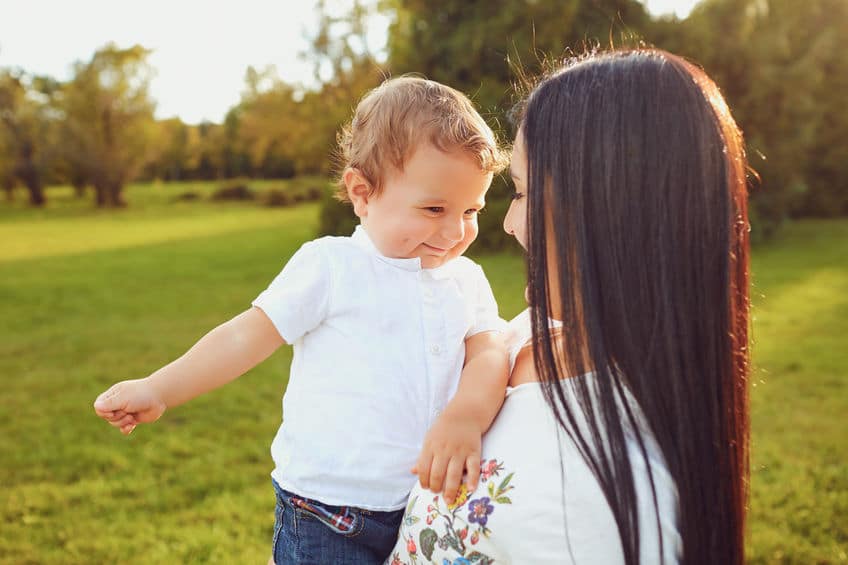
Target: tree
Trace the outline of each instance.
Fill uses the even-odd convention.
[[[522,74],[531,77],[544,71],[569,52],[579,53],[595,44],[631,42],[631,35],[644,31],[650,20],[642,4],[634,0],[577,0],[554,2],[529,2],[525,0],[502,0],[495,2],[453,0],[386,0],[384,7],[394,14],[388,40],[388,67],[394,76],[413,71],[467,93],[492,128],[504,141],[512,137],[508,113],[523,94],[519,79]],[[477,246],[489,249],[500,249],[513,245],[512,239],[502,231],[501,222],[509,203],[510,181],[502,175],[495,178],[487,199],[487,213],[480,217],[480,236]]]
[[[0,136],[0,186],[6,194],[6,201],[11,203],[14,199],[14,190],[16,182],[13,172],[13,161],[10,148],[6,147],[2,136]]]
[[[167,181],[183,180],[192,176],[192,172],[198,167],[200,148],[200,140],[199,127],[193,127],[183,123],[178,117],[164,120],[157,121],[153,129],[152,138],[155,142],[149,154],[149,160],[145,172],[145,177],[156,178]]]
[[[149,51],[139,46],[121,49],[113,45],[108,45],[96,52],[88,63],[76,63],[74,77],[65,88],[62,107],[64,111],[64,136],[68,149],[68,159],[86,173],[95,188],[97,206],[116,207],[126,205],[121,193],[124,185],[140,171],[147,159],[154,126],[153,114],[154,104],[148,93],[150,70],[146,61]]]
[[[755,236],[768,237],[787,217],[801,215],[832,215],[848,213],[848,150],[842,141],[848,134],[848,120],[843,109],[845,93],[848,89],[848,60],[839,48],[842,30],[848,28],[848,4],[841,0],[703,0],[686,20],[661,22],[656,29],[656,40],[660,46],[684,55],[701,65],[720,87],[745,134],[751,163],[760,178],[752,193],[752,222]]]
[[[416,72],[470,94],[485,114],[497,119],[496,126],[500,126],[516,95],[512,87],[516,80],[516,67],[531,76],[543,70],[547,62],[559,59],[570,50],[580,52],[585,44],[602,43],[613,37],[645,29],[649,19],[642,4],[633,0],[575,0],[563,2],[528,2],[524,0],[503,0],[499,2],[472,2],[457,0],[430,2],[423,0],[392,0],[387,3],[396,14],[388,36],[389,66],[393,74]]]
[[[290,84],[280,80],[274,68],[259,70],[250,67],[246,74],[246,87],[233,121],[238,123],[238,145],[249,155],[253,170],[263,176],[289,176],[293,174],[329,174],[333,169],[332,153],[340,126],[350,118],[351,109],[365,92],[379,83],[383,73],[365,38],[368,19],[378,12],[374,3],[354,1],[349,12],[331,14],[323,0],[317,4],[317,32],[312,38],[310,49],[304,56],[312,62],[317,87],[311,88]]]
[[[55,161],[55,128],[56,116],[52,106],[59,87],[58,83],[48,77],[28,75],[22,71],[3,70],[0,74],[0,144],[6,151],[3,184],[10,198],[15,177],[20,180],[29,191],[31,206],[43,206],[46,202],[44,187],[44,178]]]

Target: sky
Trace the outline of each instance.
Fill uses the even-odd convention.
[[[195,124],[205,120],[221,122],[228,109],[238,103],[244,84],[245,71],[250,64],[259,69],[274,64],[280,77],[287,82],[307,84],[312,81],[312,66],[299,56],[308,46],[306,31],[316,28],[315,0],[240,0],[236,2],[188,0],[147,0],[143,2],[118,0],[0,0],[0,66],[19,67],[31,73],[46,74],[60,80],[70,79],[73,61],[89,61],[95,50],[111,41],[124,48],[138,43],[153,50],[148,60],[155,72],[149,89],[157,104],[156,117],[163,118],[178,116],[185,122]],[[675,13],[683,18],[698,0],[644,0],[648,9],[655,14]],[[387,21],[376,21],[368,37],[374,37],[373,49],[385,40]],[[332,0],[329,4],[346,5],[349,0]]]

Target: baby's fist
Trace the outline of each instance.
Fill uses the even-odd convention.
[[[138,423],[147,423],[156,421],[166,409],[166,404],[146,379],[119,382],[97,397],[94,403],[95,412],[126,435],[130,433]]]

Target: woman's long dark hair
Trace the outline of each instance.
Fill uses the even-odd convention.
[[[549,405],[596,475],[617,523],[626,564],[639,563],[639,526],[632,460],[626,443],[634,437],[653,484],[641,420],[655,437],[678,489],[678,526],[683,545],[683,564],[741,564],[744,560],[744,532],[748,477],[749,246],[747,209],[746,164],[742,137],[716,85],[700,69],[680,57],[658,50],[633,50],[590,55],[573,62],[544,79],[528,97],[519,128],[527,151],[529,288],[536,364]],[[554,335],[547,324],[550,316],[564,321],[564,331]],[[561,379],[591,371],[595,378]],[[638,402],[638,408],[621,400],[629,395]],[[566,401],[574,393],[578,404]]]

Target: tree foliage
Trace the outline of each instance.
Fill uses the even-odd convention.
[[[167,180],[248,177],[280,178],[303,174],[331,174],[336,168],[333,153],[337,133],[363,93],[388,76],[414,72],[466,91],[504,141],[512,136],[507,113],[521,95],[521,76],[534,76],[552,62],[592,47],[652,45],[678,53],[703,66],[723,91],[747,138],[750,160],[760,179],[752,183],[755,236],[769,233],[788,217],[848,215],[848,114],[842,108],[848,87],[848,58],[840,48],[841,33],[848,28],[848,4],[843,0],[701,0],[688,18],[652,18],[638,0],[463,0],[353,0],[340,12],[339,3],[322,0],[318,2],[310,48],[304,54],[314,65],[314,81],[307,85],[286,83],[273,68],[247,68],[242,99],[227,113],[224,123],[185,124],[178,119],[155,121],[148,86],[147,50],[139,46],[123,49],[108,44],[87,62],[76,63],[74,77],[64,84],[18,70],[0,69],[0,182],[10,196],[16,183],[27,187],[33,205],[45,202],[44,184],[56,181],[72,183],[82,195],[84,185],[94,185],[98,206],[122,206],[121,186],[137,176]],[[391,20],[385,47],[369,44],[369,26],[375,16]],[[509,181],[498,178],[489,196],[493,204],[506,196]],[[489,214],[482,231],[498,233],[496,214]],[[507,240],[492,235],[486,245],[501,247]]]
[[[661,46],[684,55],[701,64],[720,86],[746,136],[751,164],[759,175],[753,191],[755,230],[770,232],[786,218],[801,215],[831,216],[848,214],[848,144],[844,141],[848,130],[848,117],[843,108],[848,86],[848,59],[840,49],[839,35],[848,27],[848,5],[842,0],[703,0],[686,20],[658,22],[655,41]]]
[[[31,205],[41,206],[47,201],[44,192],[44,183],[55,158],[56,115],[52,110],[54,100],[59,88],[57,83],[48,77],[30,75],[22,71],[3,70],[0,74],[0,147],[5,154],[0,161],[0,178],[9,195],[17,179],[27,188]]]
[[[64,114],[62,133],[66,160],[94,186],[97,206],[116,207],[125,205],[122,195],[123,186],[140,171],[147,160],[154,129],[153,111],[154,104],[149,94],[150,69],[146,61],[149,51],[139,46],[124,49],[109,45],[96,52],[90,61],[76,63],[73,79],[65,85],[60,107]]]

